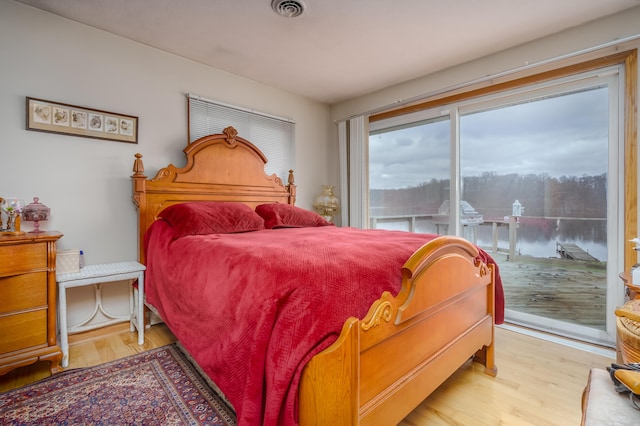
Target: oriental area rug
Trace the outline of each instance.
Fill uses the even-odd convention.
[[[216,393],[176,344],[172,344],[93,367],[68,370],[31,384],[0,394],[0,425],[199,425],[230,426],[236,424],[235,413]]]

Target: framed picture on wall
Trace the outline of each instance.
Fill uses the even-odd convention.
[[[63,134],[137,144],[138,140],[138,117],[83,107],[29,97],[26,97],[26,130]]]

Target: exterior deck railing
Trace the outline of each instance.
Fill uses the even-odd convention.
[[[463,227],[465,231],[463,236],[473,243],[477,243],[477,227],[482,226],[492,226],[492,240],[491,247],[487,249],[494,253],[501,252],[508,254],[507,261],[515,261],[517,253],[517,231],[520,221],[520,217],[512,216],[506,216],[500,219],[492,218],[482,219],[481,223],[474,220],[478,218],[470,219],[468,223],[464,223],[463,217]],[[377,228],[378,224],[389,223],[407,223],[409,232],[416,232],[418,221],[429,221],[434,225],[436,234],[442,235],[447,234],[449,225],[448,221],[448,217],[437,214],[408,214],[406,215],[380,216],[370,216],[370,224],[371,228]],[[563,220],[596,221],[606,221],[606,218],[558,217],[537,217],[527,216],[527,219]],[[498,228],[508,226],[508,248],[500,247],[499,235]],[[576,258],[577,254],[566,257]],[[560,247],[557,252],[562,255]]]
[[[466,236],[473,244],[477,242],[477,233],[474,227],[481,226],[492,226],[492,252],[503,252],[508,253],[508,260],[515,260],[517,236],[518,218],[514,216],[509,216],[502,219],[486,219],[481,222],[475,222],[467,224],[462,223],[464,227],[469,228],[470,232]],[[407,222],[409,232],[415,232],[416,228],[416,224],[419,220],[432,221],[435,226],[437,234],[442,235],[446,234],[449,226],[448,222],[440,221],[435,223],[433,218],[439,216],[432,214],[410,214],[408,215],[382,216],[374,216],[370,217],[370,224],[371,228],[377,228],[378,224],[387,223]],[[508,248],[499,247],[498,228],[502,226],[509,226],[509,235]]]

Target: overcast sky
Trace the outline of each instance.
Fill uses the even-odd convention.
[[[545,173],[554,177],[567,176],[599,175],[607,172],[608,144],[608,109],[607,88],[593,90],[467,115],[461,117],[461,166],[463,176],[476,176],[486,172],[494,172],[498,174],[536,174]],[[370,170],[370,189],[402,188],[416,185],[433,179],[449,179],[449,120],[370,136],[369,166]]]

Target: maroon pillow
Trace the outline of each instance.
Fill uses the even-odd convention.
[[[334,224],[326,220],[317,213],[288,204],[273,203],[271,204],[263,204],[256,207],[256,213],[264,219],[264,226],[268,229],[288,227],[298,227],[296,228],[307,227],[334,226]]]
[[[247,205],[237,202],[189,202],[170,206],[163,210],[159,216],[167,221],[172,225],[174,238],[190,235],[203,235],[215,233],[238,233],[264,229],[264,221]]]

